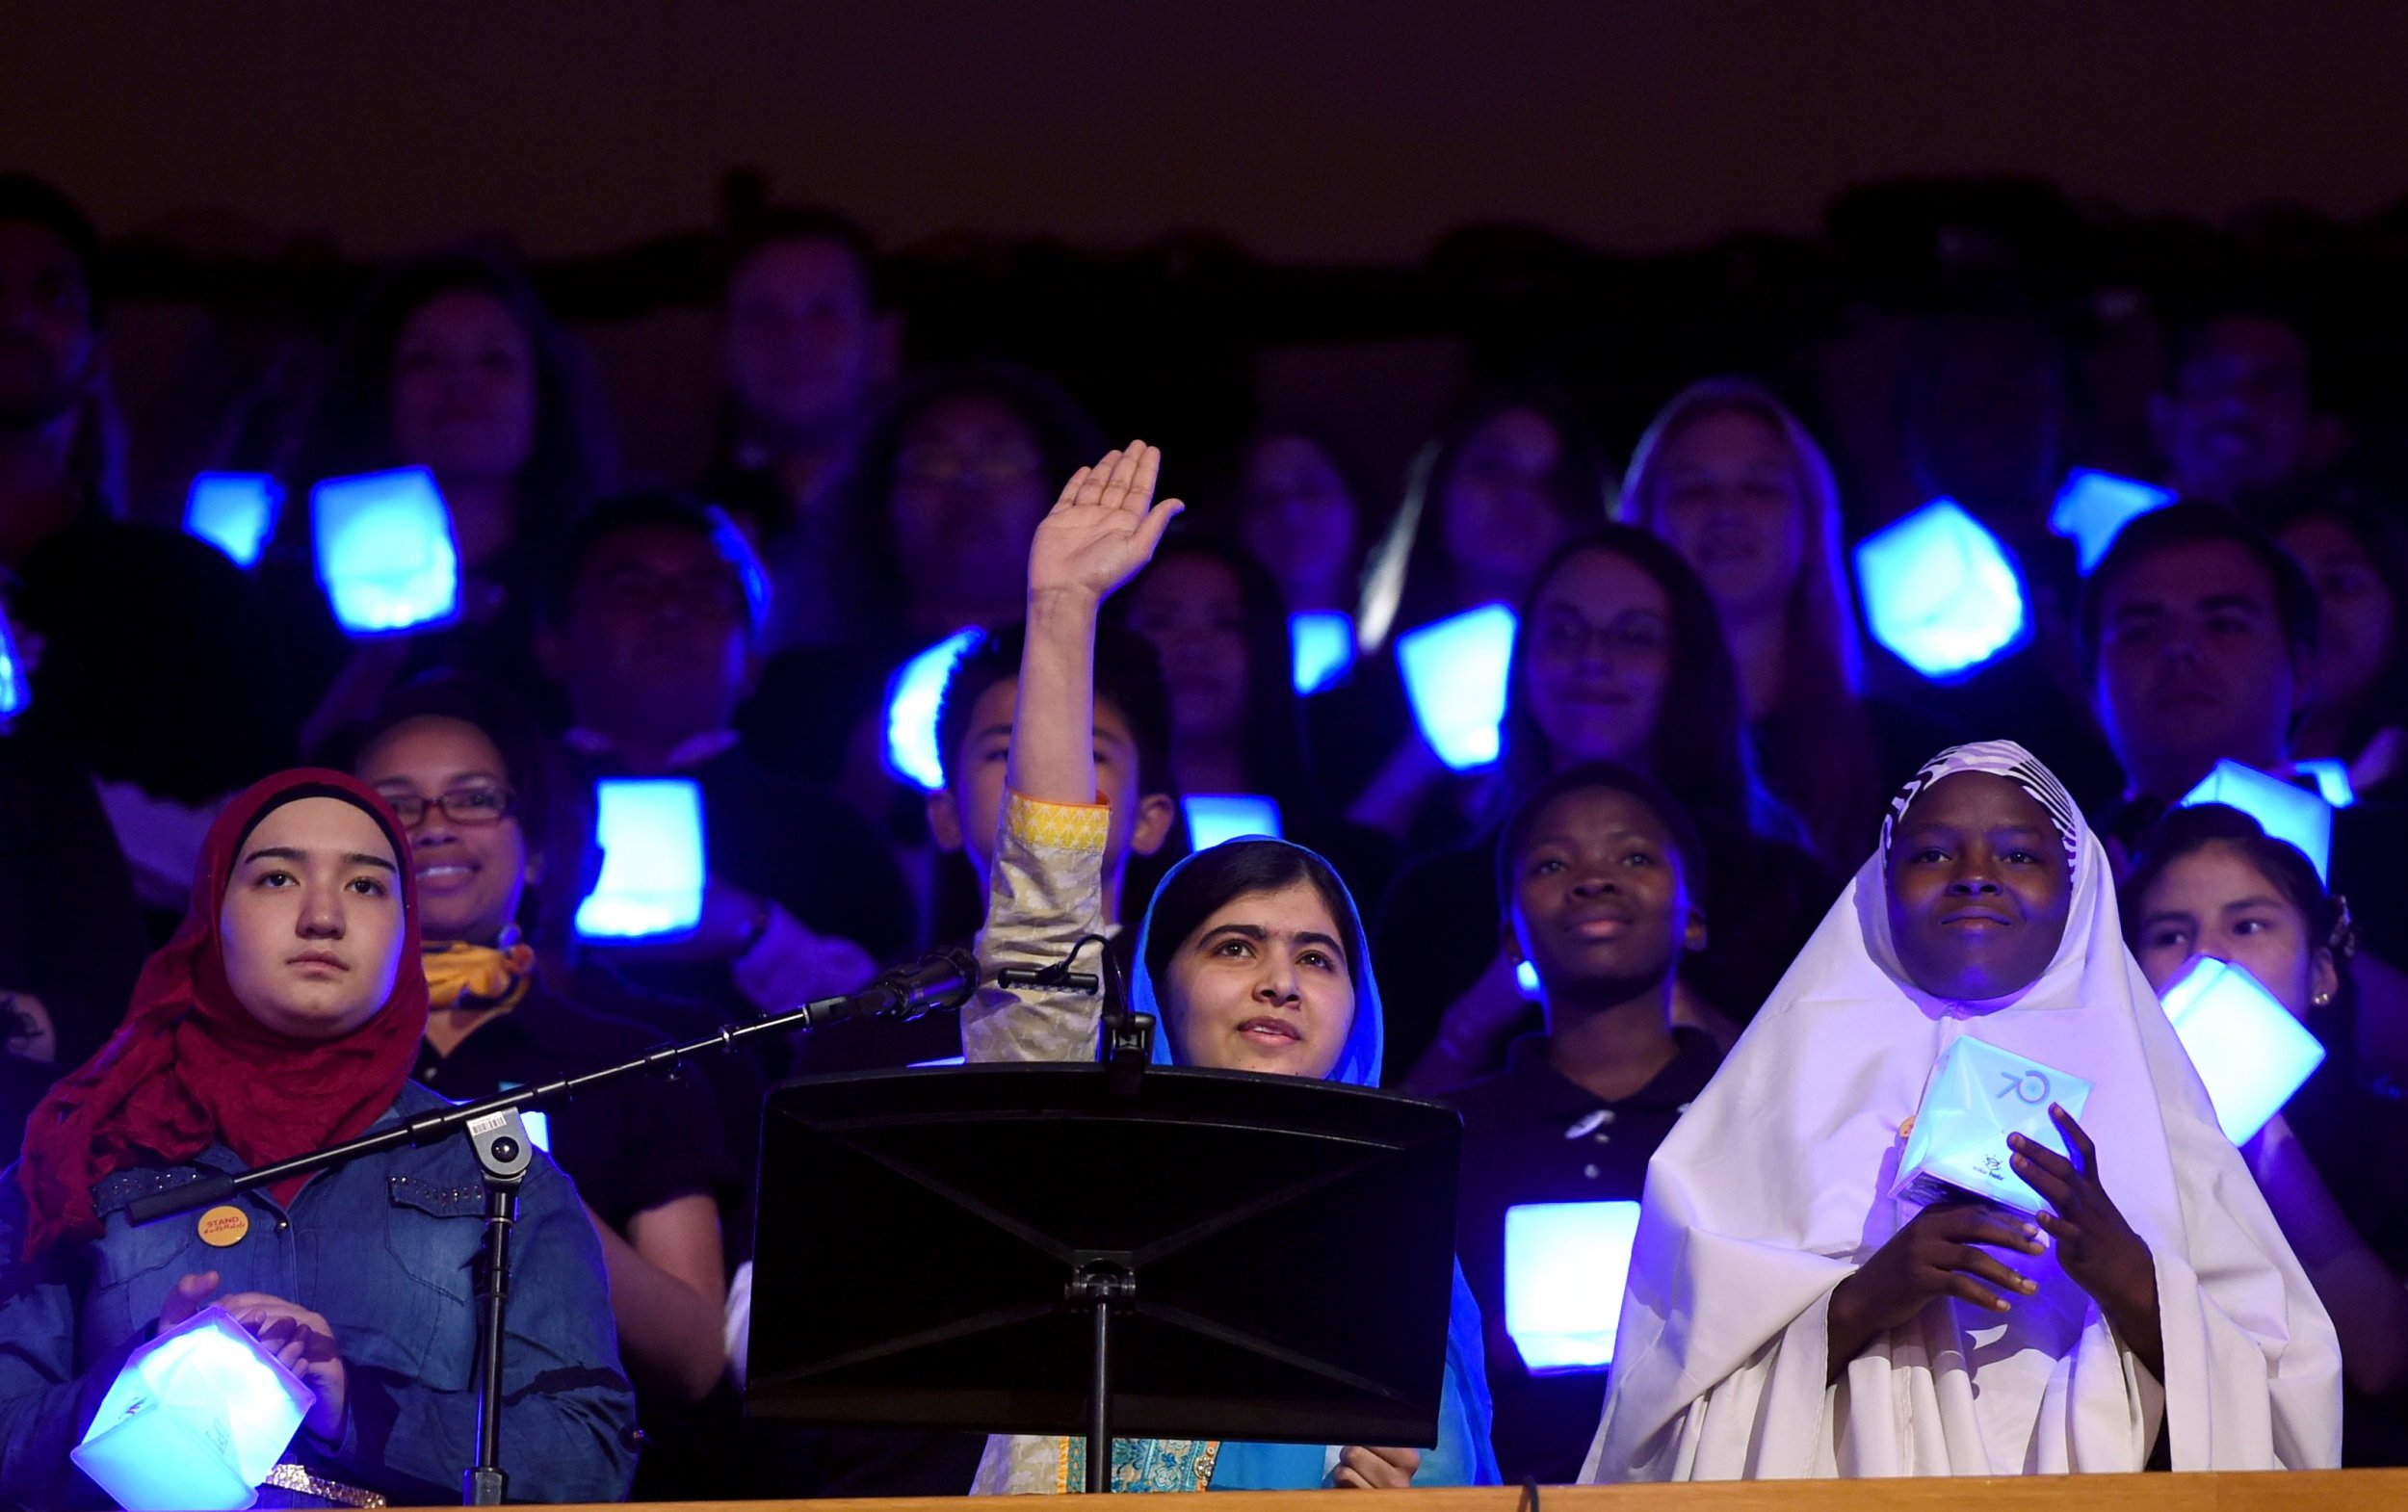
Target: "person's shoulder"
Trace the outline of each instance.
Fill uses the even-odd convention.
[[[597,1063],[635,1056],[659,1044],[667,1036],[659,1027],[591,1007],[537,982],[514,1012],[528,1034],[553,1056]]]

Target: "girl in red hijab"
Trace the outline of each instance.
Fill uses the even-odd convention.
[[[352,1490],[415,1501],[451,1500],[473,1455],[474,1276],[484,1205],[477,1166],[463,1139],[379,1155],[138,1229],[122,1212],[135,1198],[195,1178],[289,1158],[442,1105],[407,1080],[428,1016],[414,887],[400,825],[376,794],[340,771],[302,769],[276,774],[233,798],[211,827],[184,924],[144,969],[123,1026],[91,1061],[57,1084],[30,1119],[22,1157],[0,1191],[0,1251],[17,1262],[0,1291],[0,1499],[53,1506],[107,1503],[67,1459],[127,1355],[154,1332],[211,1303],[224,1307],[311,1386],[319,1397],[261,1504],[339,1504]],[[612,1500],[625,1492],[633,1399],[619,1370],[599,1251],[570,1184],[539,1157],[524,1186],[507,1333],[503,1458],[514,1499]]]

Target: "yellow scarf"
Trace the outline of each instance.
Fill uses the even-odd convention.
[[[422,957],[432,1008],[514,1006],[530,986],[537,958],[532,948],[520,942],[502,949],[460,942],[447,942],[423,946]]]

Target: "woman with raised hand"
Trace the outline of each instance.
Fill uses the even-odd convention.
[[[1281,841],[1235,841],[1190,857],[1165,878],[1138,935],[1131,1006],[1158,1017],[1158,1061],[1376,1084],[1380,1054],[1380,1006],[1359,918],[1343,885],[1319,855]],[[1082,936],[1104,933],[1100,871],[1110,815],[1095,799],[1091,660],[1101,603],[1150,559],[1180,504],[1152,502],[1160,454],[1138,441],[1074,476],[1035,535],[1029,565],[1029,623],[981,962],[983,968],[1054,963]],[[1477,1312],[1456,1274],[1438,1447],[1427,1456],[1410,1448],[1116,1439],[1110,1479],[1113,1491],[1264,1490],[1481,1483],[1495,1479]],[[1047,991],[986,989],[964,1011],[964,1046],[971,1061],[1092,1059],[1100,1013],[1093,1000]],[[993,1438],[975,1489],[988,1493],[1054,1491],[1084,1479],[1084,1443],[1074,1438]]]
[[[484,1231],[481,1172],[464,1137],[380,1154],[244,1193],[208,1211],[132,1227],[125,1212],[132,1200],[199,1177],[279,1161],[445,1106],[408,1078],[427,1026],[429,988],[421,964],[419,900],[403,826],[376,793],[340,771],[301,769],[275,774],[232,798],[211,825],[184,924],[144,969],[123,1027],[35,1109],[22,1156],[0,1189],[0,1251],[10,1266],[0,1308],[0,1498],[32,1505],[91,1504],[97,1494],[67,1457],[131,1351],[211,1302],[222,1307],[316,1394],[273,1484],[299,1489],[315,1480],[411,1503],[452,1499],[476,1455],[477,1262]],[[613,1499],[624,1494],[634,1463],[632,1393],[620,1370],[601,1252],[572,1186],[538,1153],[522,1187],[505,1347],[503,1461],[512,1494],[542,1502]]]

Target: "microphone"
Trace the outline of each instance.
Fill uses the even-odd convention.
[[[889,969],[859,993],[807,1004],[799,1008],[806,1030],[844,1020],[874,1017],[905,1021],[932,1012],[957,1010],[976,992],[982,975],[976,959],[968,950],[954,948],[933,952],[909,966]]]

